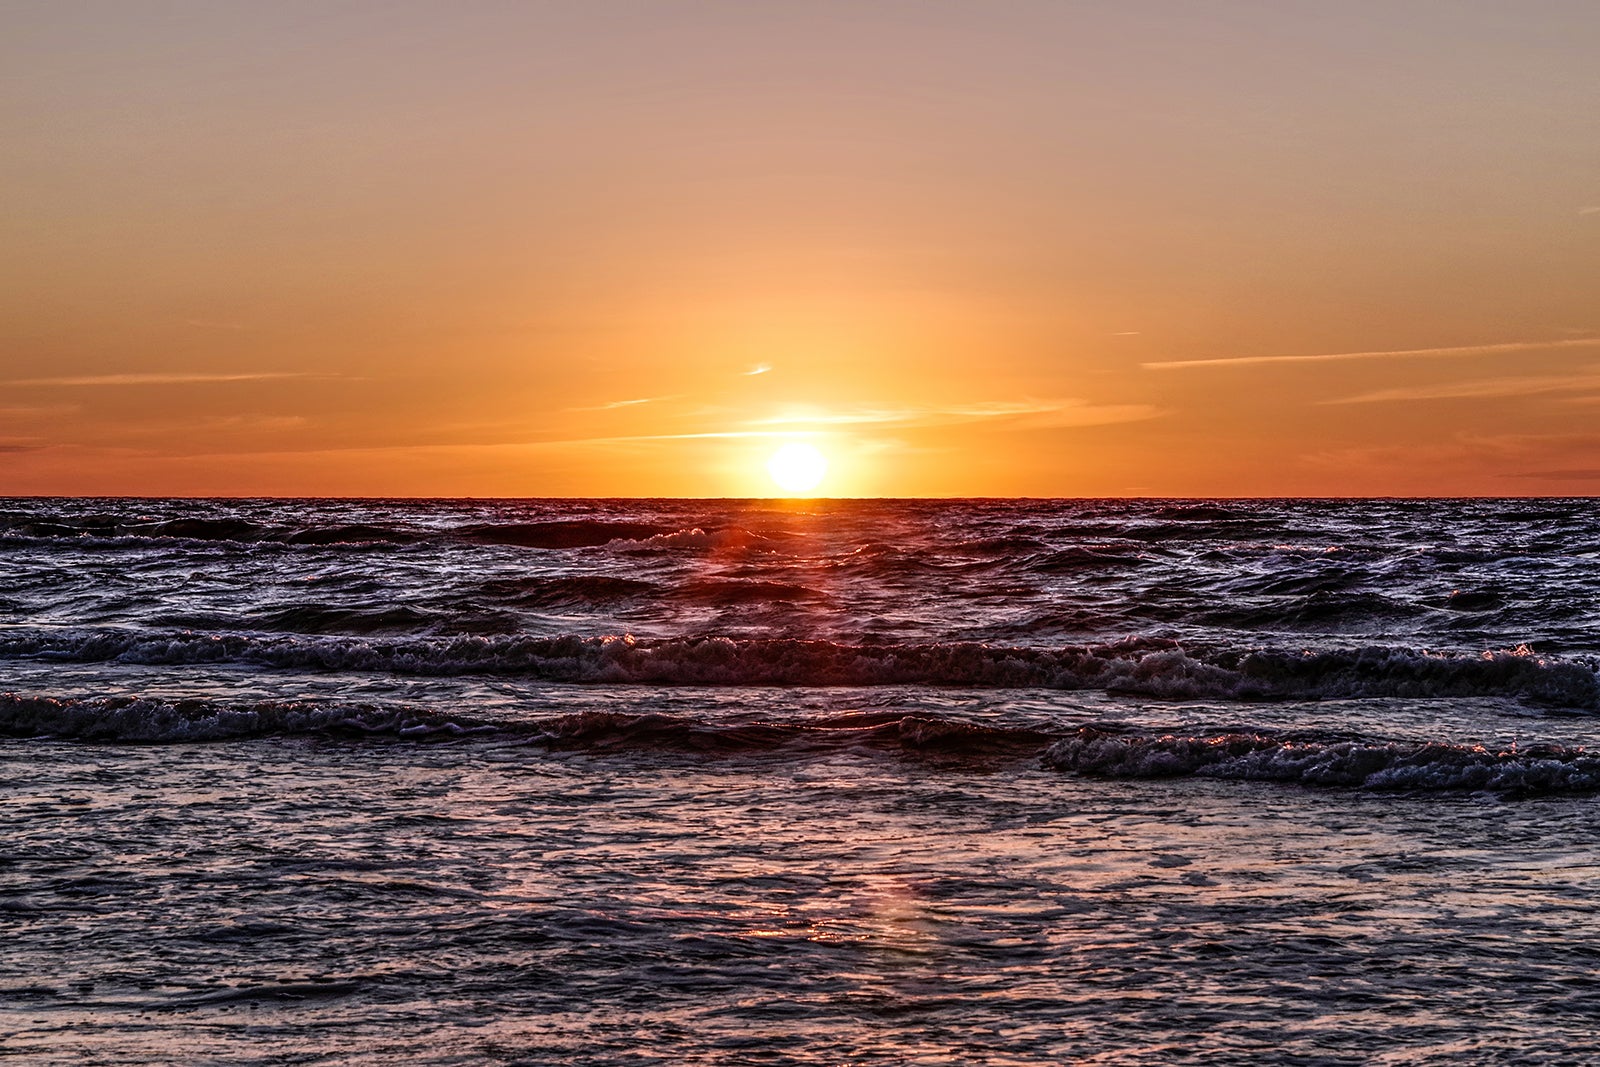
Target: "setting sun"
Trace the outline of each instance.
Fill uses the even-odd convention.
[[[795,493],[807,492],[817,487],[827,472],[828,464],[827,458],[813,445],[802,442],[793,442],[780,447],[768,460],[767,469],[773,481],[786,492]]]

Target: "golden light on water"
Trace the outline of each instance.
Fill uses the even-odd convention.
[[[767,461],[767,470],[774,483],[787,493],[799,493],[810,492],[818,487],[827,473],[828,461],[821,451],[811,444],[803,442],[791,442],[780,447]]]

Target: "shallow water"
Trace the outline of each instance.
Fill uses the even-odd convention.
[[[1577,1063],[1600,1037],[1600,854],[1594,849],[1598,522],[1592,502],[884,502],[802,507],[706,502],[25,501],[0,506],[0,658],[0,916],[0,1049],[30,1062],[147,1063],[1138,1063],[1186,1057],[1210,1063]]]

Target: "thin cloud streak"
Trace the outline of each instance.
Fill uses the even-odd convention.
[[[11,419],[15,420],[54,417],[74,414],[81,410],[80,406],[75,404],[58,404],[54,405],[0,407],[0,419]]]
[[[516,443],[520,447],[551,448],[651,442],[730,439],[783,439],[812,438],[828,434],[833,427],[868,426],[914,428],[1009,417],[1030,428],[1062,428],[1112,424],[1160,417],[1166,412],[1148,405],[1092,405],[1078,399],[1050,402],[991,403],[957,408],[882,408],[794,413],[746,422],[755,429],[549,439]]]
[[[457,448],[526,448],[531,449],[562,448],[647,442],[711,439],[790,439],[814,437],[825,431],[751,430],[662,434],[622,435],[507,442],[488,442],[477,444],[445,445],[415,445],[395,446],[401,448],[427,448],[434,447]]]
[[[902,407],[860,408],[843,411],[797,411],[753,421],[751,425],[792,426],[821,425],[869,425],[921,427],[995,419],[1025,420],[1029,426],[1084,426],[1143,420],[1157,417],[1163,412],[1148,405],[1094,405],[1078,399],[1048,401],[996,402],[953,407]]]
[[[1295,355],[1252,356],[1189,360],[1145,362],[1140,367],[1149,370],[1166,370],[1274,364],[1297,364],[1388,359],[1455,357],[1600,346],[1600,338],[1590,337],[1549,341],[1526,341],[1402,350],[1394,350]]]
[[[305,378],[330,378],[338,375],[314,374],[299,372],[266,372],[262,373],[220,374],[124,374],[16,379],[4,381],[0,385],[15,387],[104,387],[228,383]]]
[[[1342,398],[1320,401],[1326,405],[1443,399],[1489,399],[1573,391],[1579,392],[1600,390],[1600,372],[1580,375],[1507,377],[1384,389]]]
[[[636,398],[615,401],[598,405],[577,407],[566,409],[571,412],[586,412],[615,410],[676,399],[676,395]]]
[[[1506,476],[1516,478],[1546,480],[1600,480],[1600,468],[1570,468],[1553,470],[1516,472]]]

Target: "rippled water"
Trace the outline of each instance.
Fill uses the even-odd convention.
[[[1581,1063],[1600,1036],[1600,852],[1596,848],[1600,516],[1593,501],[1339,502],[460,502],[11,500],[0,516],[0,1050],[26,1061],[90,1063],[1148,1063]]]

